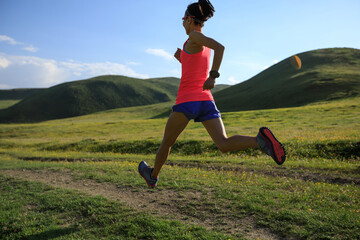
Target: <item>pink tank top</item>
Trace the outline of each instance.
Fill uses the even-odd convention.
[[[213,97],[210,90],[203,91],[203,85],[207,78],[208,78],[208,74],[210,65],[211,49],[204,46],[202,51],[194,54],[190,54],[184,51],[187,40],[184,45],[183,49],[181,53],[182,73],[181,80],[176,100],[176,104],[193,101],[214,101]]]

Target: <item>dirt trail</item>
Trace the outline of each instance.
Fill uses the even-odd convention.
[[[230,208],[214,208],[211,206],[204,206],[204,204],[198,204],[211,199],[211,190],[205,196],[202,192],[190,191],[180,193],[170,190],[152,190],[146,187],[133,189],[125,188],[120,188],[112,184],[106,183],[99,183],[93,180],[85,179],[80,180],[75,179],[76,174],[68,170],[58,172],[46,170],[1,170],[0,174],[16,178],[42,182],[54,187],[75,190],[94,196],[100,195],[112,200],[122,202],[127,206],[138,211],[146,212],[169,219],[175,219],[185,223],[199,225],[209,229],[221,230],[222,232],[231,234],[240,233],[247,239],[281,239],[280,237],[272,233],[267,229],[256,225],[256,220],[251,216],[239,217],[234,215]],[[189,210],[189,206],[195,208],[194,212]]]
[[[258,172],[264,175],[278,177],[290,177],[296,179],[300,179],[304,181],[325,182],[336,184],[351,184],[360,185],[360,179],[348,176],[342,172],[338,173],[330,172],[327,173],[325,169],[323,174],[319,168],[320,172],[313,169],[302,167],[295,167],[289,168],[281,166],[282,167],[277,166],[276,168],[270,170],[268,169],[252,169],[248,167],[227,165],[221,164],[211,163],[191,162],[174,162],[168,161],[166,165],[174,166],[178,166],[187,168],[192,167],[208,170],[244,172]],[[89,159],[59,158],[33,157],[23,157],[22,160],[31,161],[59,162],[61,161],[68,162],[105,162],[110,160],[100,159]],[[354,172],[359,172],[360,168],[354,170]]]

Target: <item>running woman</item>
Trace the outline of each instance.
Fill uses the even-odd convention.
[[[219,149],[223,153],[236,150],[242,150],[250,148],[260,148],[263,152],[272,157],[277,164],[283,164],[286,157],[285,149],[268,128],[264,127],[260,128],[258,135],[255,137],[238,135],[227,137],[220,113],[216,106],[210,90],[215,87],[215,79],[221,75],[218,73],[222,60],[225,47],[215,40],[206,36],[202,32],[202,28],[207,20],[212,17],[215,10],[209,0],[200,0],[187,6],[183,20],[183,26],[188,36],[189,36],[182,49],[178,49],[173,56],[182,64],[182,75],[175,105],[172,108],[172,112],[167,122],[162,142],[157,152],[155,162],[154,168],[149,166],[143,161],[139,164],[138,171],[150,187],[156,187],[159,179],[159,174],[162,167],[167,160],[172,146],[174,145],[178,137],[193,118],[195,122],[201,122]],[[214,51],[213,63],[210,71],[210,64],[211,50]]]

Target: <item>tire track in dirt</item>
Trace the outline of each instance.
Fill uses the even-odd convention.
[[[118,187],[113,184],[107,183],[101,183],[88,179],[76,179],[76,173],[69,170],[64,170],[60,172],[47,170],[0,170],[0,174],[10,177],[32,181],[36,181],[44,183],[54,187],[80,191],[89,195],[94,196],[100,195],[114,201],[118,201],[135,210],[135,211],[146,212],[162,218],[173,220],[178,220],[187,224],[192,224],[202,226],[209,230],[219,230],[227,234],[240,234],[247,239],[282,239],[281,237],[269,231],[269,229],[257,225],[255,217],[251,216],[237,216],[230,208],[220,207],[215,208],[201,204],[204,200],[211,201],[211,189],[206,193],[194,191],[181,192],[181,193],[168,189],[163,190],[144,188],[129,189],[124,187]],[[190,204],[195,212],[188,211],[187,209]]]

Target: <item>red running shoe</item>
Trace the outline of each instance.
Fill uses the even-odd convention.
[[[260,148],[263,152],[272,157],[276,163],[280,165],[283,164],[286,158],[286,151],[282,144],[280,143],[269,129],[265,127],[259,128],[259,132],[256,138]]]
[[[151,176],[153,169],[154,168],[149,167],[145,161],[141,161],[138,167],[138,170],[140,174],[145,180],[148,185],[148,186],[153,188],[157,186],[157,181],[158,183],[159,178],[152,178]]]

